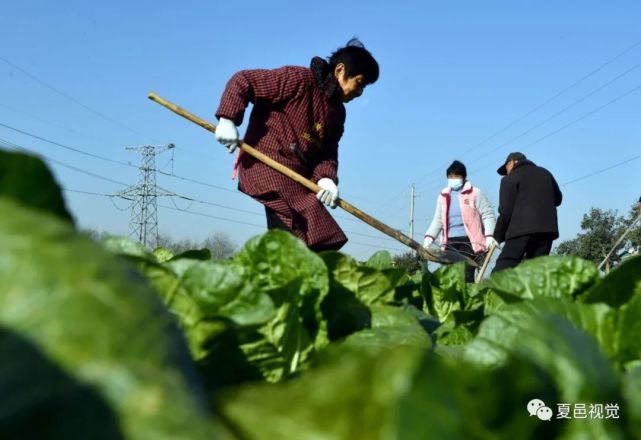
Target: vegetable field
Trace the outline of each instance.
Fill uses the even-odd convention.
[[[573,257],[543,257],[494,275],[481,284],[465,284],[462,264],[411,274],[393,266],[390,254],[380,251],[363,263],[337,252],[314,253],[293,236],[275,230],[251,239],[232,260],[214,261],[204,249],[174,255],[164,249],[148,250],[126,238],[111,237],[97,244],[76,231],[52,176],[38,160],[23,155],[0,152],[0,395],[0,439],[296,439],[641,439],[641,258],[631,258],[603,278],[592,263]],[[527,405],[537,398],[553,411],[548,418]]]

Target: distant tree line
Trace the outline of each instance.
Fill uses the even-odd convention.
[[[167,234],[159,234],[157,247],[162,247],[167,249],[173,253],[178,254],[188,250],[201,249],[208,249],[211,253],[212,259],[218,260],[229,259],[239,250],[238,246],[226,233],[216,232],[200,241],[188,239],[176,240]],[[92,239],[99,241],[113,234],[93,229],[85,229],[83,232]]]
[[[561,242],[555,249],[555,253],[561,255],[574,255],[591,261],[597,264],[601,263],[627,228],[632,224],[639,215],[639,206],[636,202],[626,215],[619,215],[617,210],[608,210],[592,207],[588,213],[584,214],[580,225],[582,230],[575,238]],[[641,246],[641,222],[638,222],[621,243],[617,247],[608,259],[609,267],[618,264],[626,250],[637,249]]]

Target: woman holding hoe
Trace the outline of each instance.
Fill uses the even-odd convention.
[[[377,62],[358,40],[352,38],[347,45],[334,52],[327,61],[319,57],[312,58],[310,67],[287,66],[275,69],[242,70],[233,75],[226,87],[216,114],[219,122],[215,137],[233,153],[240,143],[237,126],[241,124],[248,104],[253,102],[253,108],[243,141],[275,160],[318,184],[321,190],[315,195],[297,183],[246,154],[240,154],[237,163],[240,190],[265,205],[268,229],[286,229],[302,240],[313,250],[340,249],[347,241],[346,236],[322,204],[334,208],[338,198],[338,145],[343,133],[345,114],[344,104],[361,95],[365,87],[378,79],[379,67]]]

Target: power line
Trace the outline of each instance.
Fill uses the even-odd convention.
[[[1,126],[11,130],[48,143],[59,147],[68,150],[105,161],[137,169],[139,168],[133,164],[112,159],[74,147],[58,142],[52,140],[0,122],[0,126]],[[240,194],[238,191],[197,180],[181,176],[156,169],[155,171],[162,175],[205,186],[211,188],[236,194]]]
[[[87,156],[132,168],[138,169],[138,167],[130,163],[120,161],[86,151],[77,147],[73,147],[35,134],[0,122],[0,126],[19,133],[59,147],[71,151]],[[177,175],[171,171],[171,173],[158,169],[153,170],[162,175],[205,186],[211,188],[240,195],[243,193],[231,189],[190,178]],[[334,217],[349,221],[358,222],[358,220],[343,216],[337,215]],[[187,198],[189,200],[200,203],[210,203],[208,202],[198,201]]]
[[[388,199],[380,205],[378,206],[380,207],[373,212],[379,213],[384,207],[396,202],[397,203],[404,200],[404,198],[400,196],[405,196],[406,194],[406,189],[404,189],[394,195],[393,197]]]
[[[232,222],[236,224],[242,224],[259,228],[266,229],[266,225],[260,225],[258,224],[245,222],[227,218],[215,216],[203,213],[190,210],[188,211],[170,207],[171,206],[160,205],[159,203],[158,207],[191,214],[213,219],[225,221]],[[372,244],[357,242],[351,240],[347,243],[375,248],[391,250],[403,252],[403,250]]]
[[[129,163],[124,162],[109,158],[99,155],[77,148],[66,145],[40,136],[26,131],[0,122],[0,126],[19,133],[62,148],[68,150],[91,157],[99,159],[105,161],[137,169],[138,167]]]
[[[196,203],[217,207],[257,216],[264,217],[264,214],[256,212],[232,207],[225,205],[220,204],[202,200],[200,200],[178,194],[173,194],[173,196]],[[380,240],[388,240],[395,241],[394,239],[387,237],[381,237],[349,230],[345,229],[344,231],[350,234],[357,235],[369,238]],[[183,210],[183,209],[176,207],[178,209]]]
[[[115,119],[110,117],[103,113],[90,107],[73,97],[39,78],[25,69],[0,56],[0,61],[2,61],[11,67],[21,72],[44,87],[52,91],[70,101],[90,112],[138,136],[152,140],[154,142],[159,143],[160,141],[144,134]],[[207,154],[187,149],[181,146],[180,150],[192,154],[212,159],[213,157]],[[22,113],[43,121],[43,119],[29,114],[25,112],[19,111],[17,112]],[[76,131],[65,127],[65,129],[80,134]],[[11,109],[10,107],[3,105],[5,107],[13,111],[17,111],[16,109]]]
[[[598,112],[612,104],[613,104],[635,92],[641,91],[641,85],[638,85],[600,106],[586,113],[561,127],[550,132],[536,140],[524,146],[523,150],[533,146],[538,143],[577,123]],[[475,171],[479,171],[487,168],[491,165],[489,163],[488,165],[475,169]]]
[[[200,212],[189,210],[185,210],[169,206],[158,204],[157,206],[160,208],[176,211],[212,219],[250,226],[259,228],[266,229],[266,225],[263,225],[241,221],[234,219],[216,216]],[[401,249],[388,247],[375,244],[369,244],[350,240],[348,243],[350,244],[372,248],[390,250],[400,252],[405,252]],[[66,191],[77,192],[93,195],[111,197],[114,195],[85,192],[64,188]]]
[[[172,196],[195,203],[212,206],[235,211],[261,217],[264,217],[264,213],[246,210],[203,200],[201,200],[179,194],[172,194]],[[394,239],[387,237],[382,237],[358,232],[344,229],[345,232],[352,234],[374,239],[383,240],[388,240],[395,241]],[[182,209],[176,206],[177,209],[182,210],[188,210],[189,208]],[[346,217],[342,217],[350,220],[352,220]]]
[[[261,228],[266,229],[266,225],[260,225],[253,223],[244,222],[232,219],[215,216],[199,212],[188,210],[190,211],[185,211],[167,206],[161,205],[157,206],[167,209],[175,210],[191,214],[205,217],[219,220],[232,222],[238,224],[242,224]],[[393,250],[402,252],[402,250],[373,244],[369,244],[360,242],[355,242],[351,240],[347,243],[375,248]]]
[[[566,182],[561,185],[563,187],[592,177],[602,173],[626,164],[641,158],[641,155],[637,155],[617,163],[609,166],[590,173],[571,180]]]
[[[245,222],[234,219],[210,215],[205,213],[182,209],[174,207],[158,204],[157,206],[160,208],[172,210],[203,217],[224,221],[265,229],[267,225],[262,225],[254,223]],[[357,242],[351,240],[347,243],[354,245],[372,248],[389,250],[399,252],[405,252],[401,249],[383,246],[380,245]],[[85,191],[71,189],[62,187],[62,189],[66,191],[96,196],[100,196],[109,198],[118,197],[122,197],[112,194],[96,193]],[[353,232],[354,231],[344,231],[357,235],[366,235]]]
[[[0,107],[21,115],[26,116],[41,123],[47,124],[61,128],[70,133],[80,136],[97,140],[103,141],[105,139],[98,137],[96,134],[92,135],[87,133],[83,133],[62,124],[50,120],[11,106],[9,106],[4,103],[0,103]]]
[[[611,100],[587,113],[572,121],[549,133],[531,143],[526,145],[525,148],[532,146],[573,125],[576,123],[581,121],[614,103],[628,96],[633,93],[641,90],[641,84],[627,91]]]
[[[472,151],[498,135],[504,132],[531,114],[539,110],[565,93],[600,71],[604,68],[623,56],[637,47],[641,45],[641,39],[629,47],[579,79],[563,89],[554,95],[525,113],[492,135],[486,138],[477,144],[460,154],[462,156]]]
[[[62,166],[97,178],[124,186],[128,186],[128,184],[93,173],[65,163],[51,157],[21,146],[6,140],[0,139],[0,143],[11,149],[23,151],[39,155],[51,162]],[[74,152],[103,160],[134,168],[139,168],[131,164],[114,160],[63,144],[5,124],[0,123],[1,126],[29,136]],[[248,214],[262,216],[263,214],[255,212],[197,199],[187,196],[174,193],[170,195],[196,203],[205,204]],[[163,170],[153,169],[159,174],[202,185],[212,188],[241,195],[238,191],[214,185],[194,179],[183,177],[175,174],[162,171]],[[341,219],[358,222],[357,220],[343,216],[335,216]],[[351,232],[358,235],[368,236],[367,235],[355,232]],[[369,236],[369,237],[381,239],[379,237]]]
[[[99,159],[133,168],[139,168],[131,164],[115,160],[60,143],[34,134],[0,122],[0,126],[74,152]],[[103,180],[125,186],[129,186],[128,184],[100,175],[87,171],[34,151],[10,142],[0,139],[7,147],[39,155],[51,162],[84,174]],[[167,196],[177,197],[191,202],[213,206],[253,215],[262,216],[262,214],[255,212],[232,207],[212,202],[201,200],[171,192]],[[154,168],[150,170],[163,175],[202,185],[224,191],[231,192],[235,194],[242,194],[239,192],[193,179],[162,171]],[[351,234],[379,240],[394,240],[387,237],[379,237],[354,231],[344,230]],[[358,220],[348,217],[336,215],[336,217],[342,219],[355,222],[359,222]],[[116,195],[101,194],[105,196],[112,197]],[[72,192],[82,193],[78,189]],[[129,200],[125,197],[121,196],[119,197]],[[90,194],[88,191],[83,193]],[[177,206],[176,209],[181,210]]]
[[[199,156],[213,160],[217,160],[215,157],[205,153],[184,148],[185,147],[176,147],[181,151],[183,151],[190,154]]]
[[[133,200],[130,198],[115,194],[109,194],[86,191],[74,189],[70,189],[65,187],[61,187],[64,191],[88,195],[99,196],[111,198],[122,198],[128,200]]]
[[[558,133],[583,120],[609,106],[634,93],[634,92],[641,91],[641,84],[633,88],[628,90],[620,95],[588,112],[579,117],[548,133],[532,142],[523,146],[522,150],[525,150]],[[473,170],[476,172],[484,170],[493,165],[488,163],[487,165],[476,168]]]
[[[134,200],[125,196],[121,196],[114,194],[108,194],[98,193],[67,188],[61,185],[61,189],[66,192],[76,193],[95,196],[102,196],[107,198],[118,211],[125,212],[129,210],[131,203],[126,207],[124,208],[119,207],[115,202],[114,198],[122,198],[131,202]]]
[[[515,125],[527,117],[545,106],[584,81],[602,70],[607,66],[611,64],[631,51],[641,45],[641,39],[627,48],[577,80],[552,96],[540,104],[531,109],[496,132],[460,154],[462,156],[472,151]],[[429,172],[416,179],[417,183],[422,181],[427,177],[437,172],[446,166],[445,164]],[[396,200],[403,192],[402,192],[393,197],[391,200]],[[434,181],[433,178],[428,185]],[[624,74],[630,73],[627,70]]]
[[[255,215],[263,216],[263,214],[252,212],[231,207],[224,205],[200,200],[176,194],[174,196],[197,203],[214,206]],[[379,237],[372,235],[344,229],[344,232],[355,235],[381,240],[388,240],[395,241],[394,239],[387,237]],[[176,207],[174,209],[185,212],[194,212],[188,209],[183,209]],[[249,224],[255,226],[260,226],[255,224]],[[215,217],[213,217],[219,219],[221,218]]]
[[[199,184],[208,187],[232,193],[238,195],[245,195],[242,192],[214,185],[194,179],[188,178],[181,176],[176,175],[157,170],[158,173],[164,175],[182,180],[193,183]],[[349,217],[340,215],[333,214],[333,217],[344,220],[352,222],[361,223],[361,221],[354,218]],[[211,202],[207,202],[200,200],[192,199],[187,197],[186,199],[197,203],[201,203],[208,204],[214,206],[218,205]],[[371,236],[369,237],[375,238],[379,238]]]
[[[198,184],[204,186],[215,189],[232,193],[239,195],[243,195],[241,192],[227,188],[211,184],[198,180],[185,177],[170,173],[165,172],[160,170],[156,170],[159,174],[179,179],[185,181]]]
[[[115,208],[119,211],[125,212],[130,210],[131,206],[132,202],[133,204],[133,199],[122,197],[122,198],[130,201],[130,203],[124,208],[120,208],[116,203],[114,199],[115,198],[109,198],[110,201]]]
[[[546,139],[571,126],[585,119],[595,113],[616,102],[641,89],[641,86],[636,86],[602,105],[567,123],[559,128],[552,131],[530,143],[523,146],[521,149],[524,150]],[[634,66],[610,81],[595,89],[559,111],[545,120],[506,142],[489,151],[486,156],[506,146],[515,140],[529,133],[578,103],[583,101],[627,73],[636,68],[641,67],[641,62]],[[491,165],[489,164],[475,169],[475,171],[485,170]],[[425,185],[433,184],[431,182]]]
[[[264,214],[253,211],[246,210],[208,201],[196,199],[191,197],[172,192],[167,192],[166,196],[170,197],[173,200],[174,197],[178,198],[195,203],[216,207],[256,216],[264,217]],[[78,190],[72,192],[76,192],[83,193],[94,195],[109,197],[116,197],[123,198],[129,200],[127,197],[120,194],[114,194],[94,193],[79,191]],[[190,208],[180,208],[174,203],[175,208],[181,211],[186,211]]]
[[[0,107],[7,109],[15,113],[27,116],[39,122],[59,127],[71,133],[96,140],[104,140],[94,135],[83,133],[59,123],[49,120],[25,111],[20,109],[15,108],[7,105],[3,103],[0,103]],[[183,152],[203,157],[214,160],[216,159],[212,156],[205,153],[188,149],[184,147],[178,147],[177,145],[176,149]]]
[[[611,80],[594,89],[587,94],[574,101],[544,120],[505,142],[490,150],[485,155],[485,157],[494,152],[499,150],[533,131],[538,128],[582,102],[629,73],[638,68],[641,67],[641,62],[640,62],[617,76]]]
[[[170,192],[167,196],[171,198],[175,197],[195,203],[218,207],[225,209],[258,216],[264,216],[264,214],[232,207],[220,204],[197,199],[179,194]],[[79,190],[66,188],[63,188],[65,191],[89,195],[106,197],[109,198],[121,198],[130,201],[134,199],[123,194],[119,194],[99,193]],[[190,208],[181,208],[175,205],[175,209],[182,211],[188,211]]]
[[[241,224],[266,229],[266,225],[261,225],[253,223],[246,222],[235,219],[226,218],[203,213],[191,210],[184,210],[177,208],[164,205],[158,204],[158,207],[162,208],[181,212],[213,219],[231,222],[235,224]]]
[[[260,213],[256,212],[228,206],[217,203],[200,200],[190,197],[178,194],[173,194],[175,197],[195,203],[207,205],[222,208],[256,216],[264,217],[264,213]]]
[[[58,160],[52,158],[45,155],[29,149],[25,148],[2,139],[0,139],[0,145],[10,149],[37,155],[46,159],[47,161],[58,164],[58,165],[92,177],[96,178],[113,183],[124,186],[128,186],[128,184],[123,182],[112,179],[74,166]]]
[[[169,194],[173,197],[176,197],[196,203],[237,211],[254,215],[263,216],[263,214],[236,208],[216,203],[196,199],[178,194]],[[211,214],[198,213],[187,208],[180,208],[176,206],[173,207],[158,205],[160,207],[179,211],[183,212],[194,213],[201,216],[209,217],[220,220],[231,221],[236,223],[259,227],[265,227],[264,225],[260,225],[253,223],[249,223],[232,219],[209,215]],[[72,189],[67,188],[63,188],[65,191],[89,195],[106,197],[109,198],[122,198],[130,201],[131,199],[118,194],[99,193]],[[393,239],[386,237],[379,237],[372,235],[349,230],[343,230],[347,233],[351,234],[379,240],[389,240],[394,241]],[[379,246],[373,244],[369,246]]]
[[[150,139],[155,142],[160,142],[156,140],[108,116],[103,113],[92,108],[81,102],[75,98],[65,93],[31,73],[25,69],[13,63],[0,55],[0,61],[2,61],[13,68],[17,70],[46,88],[92,113],[136,135]]]

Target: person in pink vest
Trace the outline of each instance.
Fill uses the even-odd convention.
[[[427,248],[432,245],[439,233],[442,234],[440,245],[444,249],[455,250],[462,253],[478,262],[482,261],[486,251],[492,244],[496,245],[493,234],[496,223],[495,213],[487,198],[479,188],[473,186],[467,179],[467,173],[465,165],[456,159],[446,170],[448,186],[441,191],[437,197],[436,210],[432,221],[425,234],[424,247]],[[474,282],[475,267],[466,266],[466,282]]]

